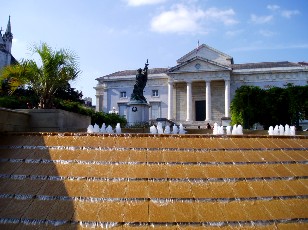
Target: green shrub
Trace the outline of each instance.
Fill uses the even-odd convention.
[[[126,119],[122,116],[120,116],[116,114],[111,114],[100,112],[95,112],[94,109],[85,107],[83,104],[77,102],[73,102],[64,100],[57,100],[56,103],[56,107],[67,111],[74,112],[79,114],[86,115],[91,117],[91,123],[92,125],[96,124],[100,126],[104,123],[107,125],[112,125],[110,126],[115,127],[117,123],[121,123],[121,127],[125,127],[127,123]]]
[[[28,99],[27,97],[19,96],[20,97],[12,96],[3,96],[1,97],[0,98],[0,107],[2,107],[10,109],[25,109],[29,108],[27,106]]]

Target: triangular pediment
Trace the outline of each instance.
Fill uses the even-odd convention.
[[[210,60],[223,65],[227,65],[233,64],[233,59],[232,57],[204,44],[202,44],[196,48],[179,59],[177,61],[178,64],[180,64],[188,61],[195,57],[202,57],[202,58]]]
[[[207,59],[202,58],[197,56],[198,57],[194,57],[191,59],[181,63],[169,69],[168,73],[177,73],[182,72],[180,73],[189,72],[202,72],[211,71],[209,72],[218,71],[223,71],[230,70],[232,69],[228,66],[223,65]]]

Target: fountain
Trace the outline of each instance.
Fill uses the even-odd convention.
[[[277,124],[274,128],[274,135],[279,135],[279,126]]]
[[[236,123],[233,127],[232,131],[232,135],[243,135],[243,129],[241,125],[236,125]]]
[[[306,224],[304,207],[307,201],[308,189],[306,185],[307,171],[307,137],[303,136],[294,137],[242,136],[182,135],[123,134],[119,135],[88,135],[84,133],[37,133],[15,134],[2,133],[0,137],[0,149],[6,154],[0,154],[1,170],[1,180],[6,186],[2,187],[1,197],[0,228],[5,229],[27,228],[32,229],[55,228],[58,224],[63,229],[73,229],[79,226],[86,228],[133,228],[144,229],[148,228],[159,229],[166,228],[200,229],[206,227],[239,228],[272,227],[276,224],[283,229],[303,229]],[[236,126],[235,133],[241,133],[241,126]],[[289,127],[289,133],[295,132],[295,127]],[[212,212],[213,207],[217,207],[220,212]],[[217,126],[217,133],[221,133],[221,127]],[[165,132],[171,131],[166,125]],[[231,132],[231,126],[226,132]],[[113,129],[108,125],[107,130]]]
[[[243,127],[240,125],[238,125],[237,128],[237,134],[239,135],[243,135]]]
[[[185,131],[183,126],[180,122],[179,129],[179,134],[184,134],[188,131]]]
[[[155,125],[152,125],[150,128],[150,133],[153,134],[157,134],[157,127],[156,129]]]
[[[218,126],[218,124],[216,123],[214,123],[213,134],[214,135],[220,135],[224,134],[224,131],[223,126]]]
[[[106,127],[105,123],[103,123],[100,130],[101,133],[106,133]]]
[[[163,130],[162,124],[163,123],[159,122],[157,124],[157,133],[159,134],[163,134],[164,133]]]
[[[237,133],[237,125],[235,125],[237,124],[233,125],[232,131],[232,135],[236,135]]]
[[[174,123],[173,127],[172,134],[178,134],[178,128]]]
[[[274,129],[273,126],[270,126],[268,132],[269,135],[293,135],[291,136],[295,135],[295,126],[289,126],[287,123],[284,128],[282,125],[276,125]]]
[[[94,129],[92,125],[89,125],[87,128],[87,133],[93,133],[94,131]]]
[[[285,131],[284,133],[284,128],[281,124],[279,127],[279,135],[284,135]]]
[[[116,130],[116,134],[121,134],[121,130],[120,123],[117,123],[115,130]]]
[[[270,126],[268,132],[269,135],[274,135],[274,133],[273,126]]]
[[[288,124],[286,124],[285,127],[285,131],[284,135],[290,135],[290,128]]]
[[[106,129],[106,133],[111,134],[115,133],[114,132],[114,131],[110,125],[108,125]]]
[[[213,126],[213,135],[217,135],[218,133],[218,124],[215,122]]]
[[[171,133],[170,128],[170,126],[168,125],[165,126],[164,134],[170,134]]]
[[[231,130],[231,126],[227,126],[226,129],[226,131],[227,135],[231,135],[232,134]]]
[[[218,129],[218,133],[220,134],[224,134],[224,131],[223,126],[219,126]]]
[[[290,135],[293,135],[294,137],[295,133],[295,126],[291,126],[290,129]]]
[[[94,127],[93,128],[93,132],[95,133],[99,133],[100,131],[100,130],[99,126],[95,123]]]

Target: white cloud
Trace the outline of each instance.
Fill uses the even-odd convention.
[[[233,37],[238,35],[244,32],[242,31],[244,30],[230,30],[226,32],[225,35],[229,37]]]
[[[300,14],[301,13],[297,10],[283,10],[285,11],[281,11],[281,15],[286,18],[291,18],[292,16]]]
[[[185,5],[180,4],[173,6],[171,10],[162,12],[158,15],[153,18],[151,22],[151,30],[162,33],[166,33],[170,32],[175,33],[183,33],[187,32],[198,33],[205,33],[205,28],[201,27],[204,21],[211,21],[223,23],[225,25],[232,25],[238,22],[233,18],[235,13],[232,9],[224,10],[220,10],[216,8],[211,8],[205,11],[201,9],[189,7]],[[210,29],[206,27],[207,31]]]
[[[260,30],[259,33],[260,34],[265,37],[270,37],[276,34],[274,33],[276,32],[274,32],[267,30]]]
[[[210,8],[204,12],[205,14],[205,18],[208,19],[216,21],[221,21],[223,24],[228,25],[233,25],[239,23],[232,17],[236,14],[235,13],[233,9],[224,10],[220,10],[216,8]]]
[[[272,15],[264,16],[257,16],[253,14],[251,16],[251,21],[256,24],[264,24],[270,22],[273,18],[273,16]]]
[[[157,4],[165,2],[165,0],[126,0],[128,5],[131,6],[135,6],[150,5]]]
[[[279,7],[281,6],[275,5],[268,5],[267,8],[268,9],[275,11],[281,8]]]
[[[200,10],[195,10],[189,9],[186,7],[182,5],[176,5],[172,10],[163,12],[157,16],[152,19],[151,26],[152,30],[158,32],[191,32],[195,31],[199,29],[199,25],[198,22],[203,16],[204,18],[204,12]]]
[[[295,15],[297,15],[301,13],[297,10],[282,10],[281,11],[280,6],[276,5],[269,5],[268,4],[267,9],[278,12],[281,16],[289,19],[290,18]]]

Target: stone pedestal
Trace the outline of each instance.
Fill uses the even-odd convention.
[[[149,109],[150,105],[147,103],[143,103],[131,101],[131,102],[128,103],[127,112],[128,117],[127,122],[128,120],[128,125],[135,125],[144,123],[149,122]]]

